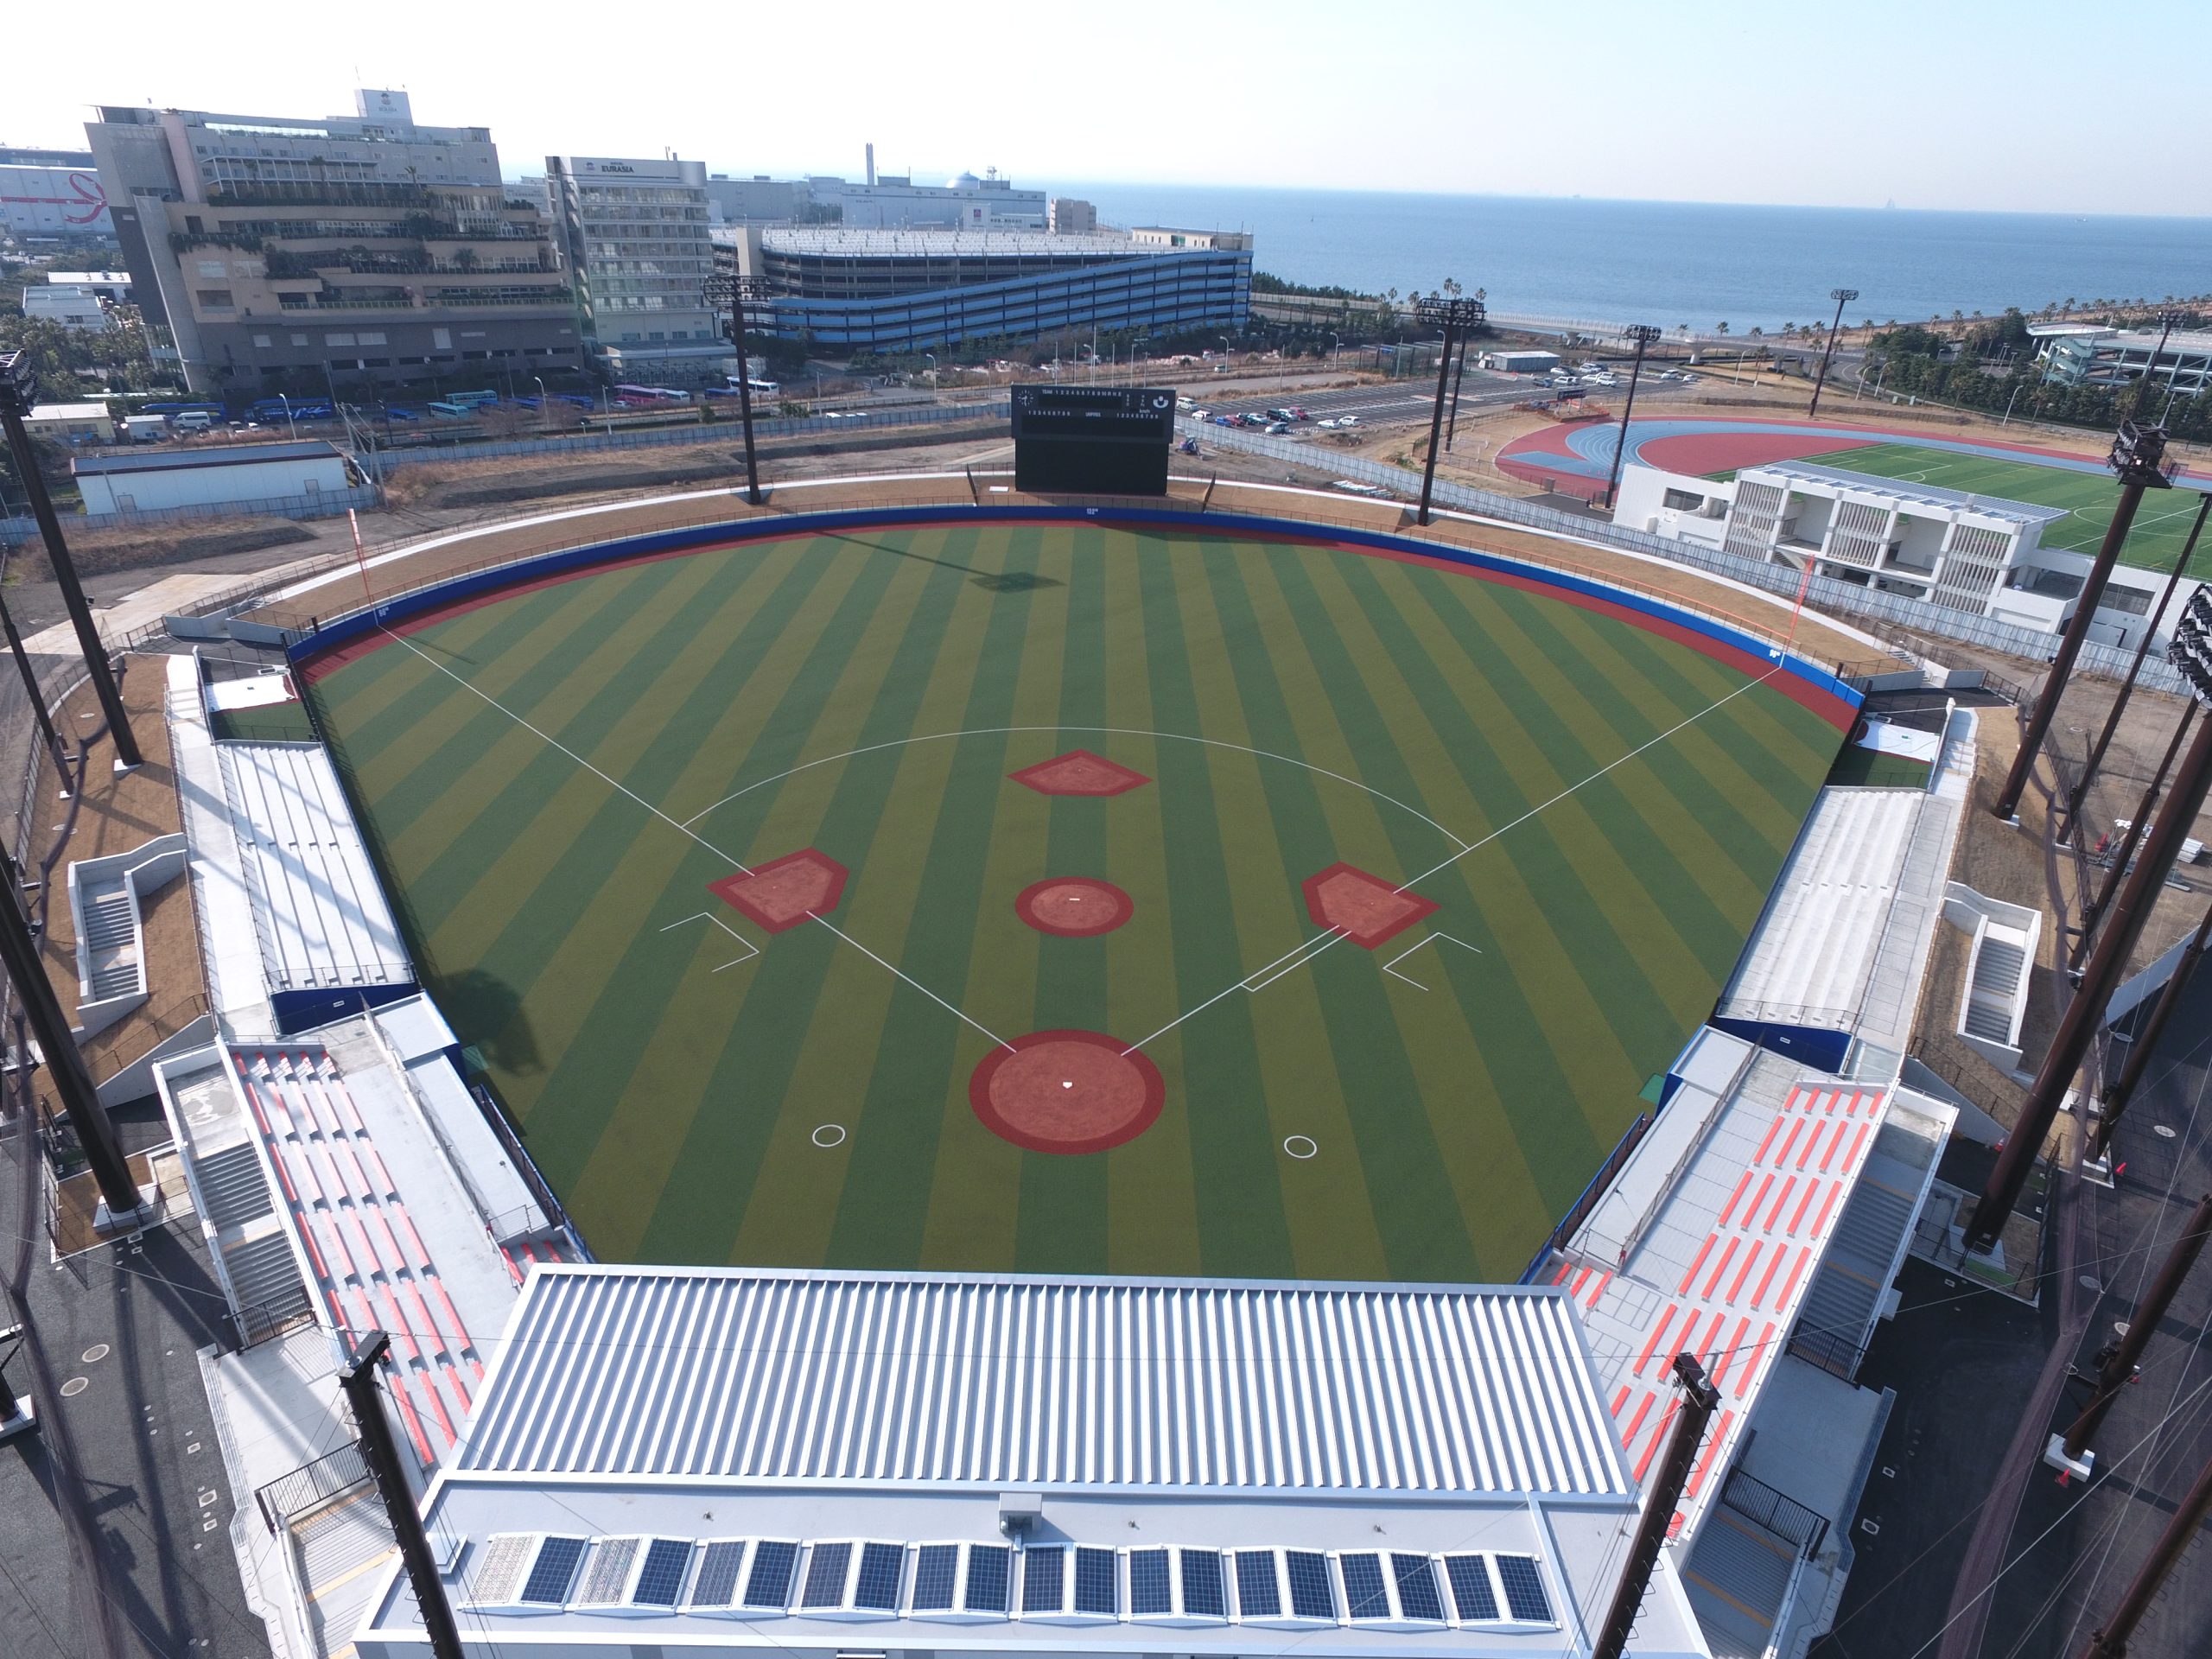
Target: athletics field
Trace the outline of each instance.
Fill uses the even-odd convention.
[[[1325,544],[1087,524],[956,524],[798,535],[609,565],[467,601],[309,661],[304,677],[423,974],[594,1251],[607,1260],[1461,1281],[1513,1279],[1643,1106],[1640,1092],[1710,1010],[1841,740],[1842,706],[1763,661],[1597,603],[1429,561]]]
[[[2042,545],[2094,555],[2109,525],[2119,496],[2118,486],[2107,470],[2083,471],[1987,454],[1970,454],[1904,443],[1866,443],[1800,458],[1806,462],[1904,482],[1924,483],[1951,490],[2068,510],[2068,516],[2044,525]],[[2198,497],[2194,490],[2147,492],[2140,506],[2122,554],[2122,563],[2166,569],[2178,556],[2195,514]]]

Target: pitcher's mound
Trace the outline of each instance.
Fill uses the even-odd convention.
[[[1048,878],[1025,889],[1017,898],[1015,908],[1024,922],[1039,931],[1060,937],[1088,937],[1109,931],[1122,925],[1133,912],[1133,902],[1125,891],[1107,881],[1081,877]]]
[[[1124,1053],[1122,1040],[1083,1029],[1031,1033],[991,1052],[972,1074],[969,1091],[972,1108],[984,1125],[1004,1139],[1029,1150],[1057,1154],[1091,1154],[1127,1143],[1157,1120],[1164,1103],[1164,1083],[1156,1066],[1141,1052]]]

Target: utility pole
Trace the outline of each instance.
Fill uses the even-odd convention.
[[[36,722],[51,754],[66,790],[69,757],[55,728],[42,690],[11,614],[3,600],[0,601],[0,626],[17,667]]]
[[[1844,306],[1859,296],[1859,290],[1846,288],[1832,289],[1830,297],[1835,301],[1836,308],[1808,406],[1808,418],[1816,416],[1821,393],[1833,354]]]
[[[54,991],[22,906],[16,868],[10,859],[3,864],[5,893],[0,893],[0,964],[13,987],[40,1048],[48,1077],[86,1157],[100,1193],[106,1219],[95,1224],[110,1227],[135,1218],[142,1207],[140,1196],[107,1112],[98,1099],[97,1091]]]
[[[2078,815],[2092,782],[2106,754],[2139,676],[2139,672],[2180,580],[2188,567],[2212,505],[2212,492],[2201,494],[2197,515],[2156,606],[2150,613],[2129,671],[2083,768],[2082,773],[2063,808],[2063,829],[2070,825]]]
[[[2159,994],[2151,1013],[2137,1033],[2116,1083],[2107,1090],[2101,1114],[2091,1133],[2088,1156],[2094,1160],[2107,1156],[2119,1121],[2134,1093],[2171,1017],[2212,938],[2212,906],[2209,908]]]
[[[441,1576],[378,1396],[375,1368],[389,1351],[390,1336],[381,1330],[368,1332],[337,1376],[359,1431],[359,1447],[382,1497],[435,1659],[464,1659],[460,1637]]]
[[[2198,711],[2196,702],[2186,702],[2164,753],[2111,858],[2094,895],[2084,908],[2069,964],[2069,971],[2078,971],[2093,947],[2097,924],[2131,864],[2139,843],[2152,820],[2157,803],[2177,754]]]
[[[2161,429],[2122,422],[2107,461],[2121,485],[2120,498],[2092,568],[2088,573],[2042,692],[2024,733],[2017,758],[1993,810],[1999,819],[2013,818],[2109,576],[2146,488],[2168,486],[2161,465],[2167,435]]]
[[[1694,1357],[1686,1351],[1676,1355],[1672,1369],[1683,1390],[1680,1408],[1624,1565],[1612,1604],[1592,1649],[1592,1659],[1621,1659],[1702,1440],[1720,1395]]]
[[[1416,320],[1427,326],[1441,326],[1443,334],[1432,424],[1417,521],[1423,527],[1430,524],[1430,507],[1434,474],[1441,443],[1445,412],[1454,348],[1463,331],[1470,331],[1483,322],[1487,312],[1482,302],[1467,298],[1435,296],[1420,299],[1414,306]]]
[[[1625,446],[1641,369],[1648,346],[1660,338],[1663,331],[1652,325],[1631,325],[1624,331],[1626,337],[1633,340],[1636,347],[1630,380],[1622,413],[1604,505],[1610,510],[1613,506],[1618,480],[1624,461]]]
[[[2143,1351],[2202,1251],[2209,1231],[2212,1233],[2212,1192],[2201,1198],[2169,1253],[2150,1291],[2128,1318],[2125,1335],[2101,1357],[2090,1402],[2063,1434],[2053,1434],[2044,1461],[2086,1478],[2094,1462],[2088,1445],[2124,1389],[2134,1379]]]
[[[2159,359],[2163,354],[2173,329],[2183,319],[2183,314],[2174,309],[2163,309],[2155,315],[2161,327],[2158,346],[2151,353],[2143,375],[2137,384],[2137,396],[2131,401],[2130,414],[2139,413],[2143,404],[2148,397]],[[2177,377],[2177,365],[2176,376],[2170,376],[2170,387]]]
[[[106,647],[92,619],[22,421],[36,399],[35,373],[26,354],[19,352],[0,354],[0,425],[4,425],[6,440],[38,524],[47,552],[85,658],[87,672],[112,734],[119,767],[137,766],[143,760],[117,685]]]
[[[1449,453],[1456,436],[1456,419],[1464,379],[1465,365],[1470,343],[1469,340],[1463,340],[1459,349],[1457,365],[1454,374],[1445,442],[1446,452]]]
[[[2212,1459],[2209,1459],[2187,1496],[2183,1498],[2128,1588],[2113,1618],[2092,1637],[2082,1659],[2126,1659],[2129,1640],[2173,1566],[2190,1546],[2208,1514],[2212,1512]]]
[[[2212,720],[2202,721],[2138,859],[2049,1050],[1965,1231],[1967,1249],[1986,1249],[1997,1239],[2013,1208],[2075,1074],[2088,1051],[2152,906],[2212,784]],[[2168,656],[2190,683],[2198,702],[2212,702],[2212,590],[2199,589],[2184,609]]]
[[[765,499],[760,485],[750,389],[749,341],[744,308],[748,301],[766,297],[764,280],[736,273],[718,271],[708,279],[704,292],[709,307],[728,303],[731,332],[739,365],[737,379],[747,483],[747,498],[751,505],[762,505]]]

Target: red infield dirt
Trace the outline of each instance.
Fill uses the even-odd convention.
[[[1337,930],[1370,951],[1439,908],[1436,903],[1417,894],[1398,891],[1391,883],[1341,861],[1310,877],[1301,884],[1313,920],[1319,925]]]
[[[849,873],[839,861],[813,849],[805,849],[709,884],[709,890],[771,933],[785,932],[811,917],[828,913],[838,905]]]
[[[1028,925],[1048,935],[1073,938],[1090,937],[1113,931],[1128,920],[1135,906],[1127,893],[1110,882],[1084,877],[1048,878],[1023,890],[1014,901],[1017,912]]]
[[[1150,779],[1084,749],[1077,749],[1009,774],[1010,779],[1042,794],[1103,797],[1118,795],[1150,782]]]
[[[970,1076],[970,1103],[980,1122],[1003,1139],[1031,1151],[1077,1155],[1103,1151],[1132,1141],[1156,1122],[1164,1103],[1165,1084],[1156,1066],[1141,1052],[1124,1053],[1122,1042],[1097,1032],[1056,1029],[1028,1033],[992,1051]]]

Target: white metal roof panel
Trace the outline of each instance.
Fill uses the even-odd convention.
[[[1472,1494],[1620,1494],[1630,1490],[1568,1303],[1546,1290],[867,1274],[715,1269],[575,1268],[541,1271],[531,1280],[455,1466],[465,1471],[719,1480]]]

